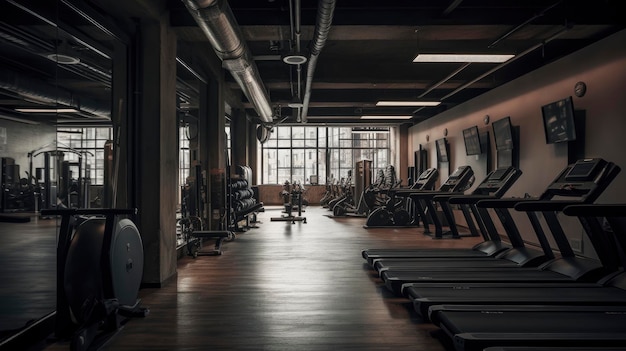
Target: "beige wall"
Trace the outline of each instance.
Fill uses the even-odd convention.
[[[281,192],[283,189],[283,185],[273,185],[269,184],[267,185],[258,185],[259,191],[259,201],[263,202],[265,206],[266,205],[283,205],[283,197],[281,196]],[[304,198],[312,205],[319,205],[320,200],[324,195],[326,191],[325,185],[305,185],[305,190],[306,190]]]
[[[477,124],[481,131],[487,130],[491,133],[491,125],[486,125],[483,121],[485,115],[489,115],[493,121],[509,115],[513,125],[520,127],[520,165],[523,175],[506,196],[539,195],[545,187],[567,163],[567,145],[549,145],[545,143],[541,112],[542,105],[570,96],[574,97],[574,107],[586,111],[586,134],[585,157],[601,157],[614,162],[622,167],[626,167],[626,153],[622,151],[626,145],[626,44],[626,31],[623,31],[542,68],[468,102],[450,109],[434,118],[411,127],[409,134],[410,155],[421,144],[428,149],[431,168],[436,166],[434,140],[443,137],[444,128],[448,129],[451,154],[451,170],[466,163],[476,169],[477,181],[485,177],[484,162],[473,157],[466,157],[461,130]],[[626,202],[626,173],[622,172],[597,202],[603,203]],[[574,85],[579,81],[587,83],[587,94],[581,98],[574,96]],[[582,229],[568,230],[570,238],[582,238]],[[528,240],[533,240],[530,227],[525,226],[523,232]],[[578,224],[567,222],[566,229]],[[493,136],[489,135],[493,151]],[[410,157],[409,166],[414,162]],[[446,179],[445,171],[441,178]],[[585,254],[594,255],[585,250]],[[427,135],[431,139],[426,142]]]

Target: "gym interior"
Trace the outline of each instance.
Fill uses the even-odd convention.
[[[398,1],[366,2],[278,0],[36,1],[6,0],[0,4],[0,151],[2,163],[0,203],[0,349],[14,350],[329,350],[386,350],[406,347],[416,350],[626,350],[626,187],[624,141],[626,130],[626,22],[617,0],[591,4],[568,0],[499,5],[488,1]],[[509,54],[499,62],[474,61],[469,55],[455,61],[420,62],[422,54],[456,54]]]

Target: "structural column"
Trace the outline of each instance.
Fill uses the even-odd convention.
[[[248,121],[245,114],[245,111],[241,109],[234,109],[232,115],[230,127],[231,129],[231,143],[232,165],[234,167],[240,165],[246,165],[250,167],[248,155]]]
[[[139,50],[139,76],[138,87],[140,111],[136,117],[138,119],[136,136],[138,149],[137,168],[139,180],[136,188],[139,209],[138,220],[139,228],[143,239],[145,259],[143,281],[144,286],[160,287],[166,280],[175,276],[177,256],[176,251],[176,212],[178,180],[178,155],[176,93],[176,37],[169,27],[166,16],[159,21],[143,21],[140,28],[141,44]]]
[[[246,129],[248,129],[247,140],[248,165],[252,168],[252,185],[258,185],[257,179],[260,179],[260,173],[262,170],[259,164],[258,159],[258,145],[256,133],[257,125],[253,123],[247,123]]]
[[[223,75],[217,78],[211,77],[206,85],[200,91],[199,130],[199,143],[198,158],[205,176],[206,191],[208,196],[205,215],[208,220],[208,227],[212,230],[224,229],[220,225],[225,215],[225,196],[226,186],[225,182],[226,172],[226,146],[225,123],[225,109],[222,88],[224,79]]]

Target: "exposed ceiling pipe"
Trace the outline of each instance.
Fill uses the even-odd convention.
[[[302,64],[298,64],[296,68],[297,76],[296,97],[296,101],[295,110],[297,121],[301,123],[302,103]],[[301,54],[301,4],[300,0],[295,0],[295,28],[294,32],[295,36],[296,53]]]
[[[0,88],[13,92],[26,99],[47,104],[59,104],[74,108],[79,111],[85,112],[100,117],[110,119],[110,106],[92,99],[81,97],[69,91],[62,88],[45,82],[41,80],[27,77],[10,70],[4,68],[0,68]]]
[[[312,81],[317,62],[318,57],[325,44],[331,25],[336,2],[335,0],[320,0],[318,4],[318,8],[314,36],[311,45],[311,53],[308,61],[306,83],[305,87],[302,112],[301,113],[301,122],[306,124],[307,120],[308,107],[310,100]]]
[[[264,123],[271,123],[273,119],[273,112],[267,92],[260,77],[258,69],[247,46],[240,29],[237,24],[232,11],[225,0],[182,0],[190,13],[210,42],[217,55],[222,60],[224,68],[228,69],[241,88],[243,92],[252,104]]]

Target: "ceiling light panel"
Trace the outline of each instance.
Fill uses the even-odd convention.
[[[75,109],[71,108],[16,108],[15,111],[25,113],[78,113],[79,111]]]
[[[464,63],[468,62],[485,63],[500,63],[505,62],[514,57],[514,55],[506,54],[433,54],[418,54],[412,62],[447,63]]]
[[[364,115],[360,117],[362,118],[360,119],[393,119],[397,120],[402,119],[410,119],[414,116],[410,115]]]
[[[375,106],[384,106],[407,107],[430,106],[437,106],[441,104],[441,102],[437,101],[378,101]]]

